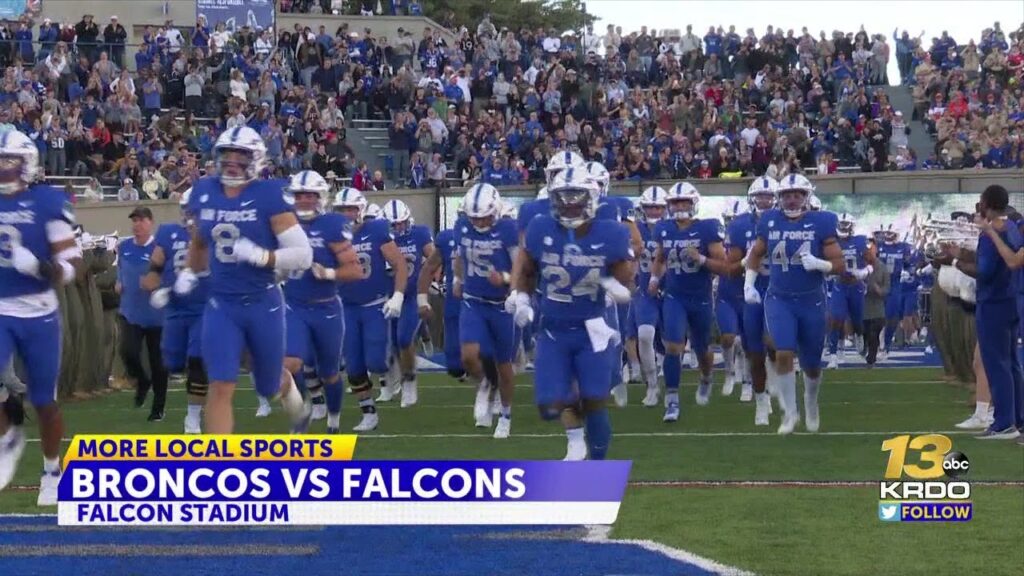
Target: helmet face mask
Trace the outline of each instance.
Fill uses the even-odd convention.
[[[782,210],[787,217],[794,218],[799,216],[808,210],[808,192],[800,189],[785,190],[780,192],[779,203]]]
[[[324,199],[318,191],[304,190],[293,192],[295,203],[295,210],[298,217],[303,220],[310,220],[324,213]]]
[[[748,202],[750,207],[753,212],[762,212],[773,209],[777,203],[777,199],[775,194],[767,192],[762,192],[758,193],[754,193],[748,197]]]
[[[252,153],[247,150],[236,148],[220,148],[217,152],[217,160],[216,164],[218,173],[223,184],[232,187],[242,186],[256,178]]]
[[[689,220],[694,217],[695,207],[695,202],[690,198],[671,198],[668,202],[668,208],[672,218],[675,220]]]
[[[12,194],[21,190],[25,184],[22,180],[22,174],[24,166],[24,158],[16,155],[0,155],[0,193],[5,194]]]
[[[351,188],[343,188],[337,192],[333,205],[333,210],[343,215],[350,221],[358,225],[367,219],[366,215],[368,204],[364,196],[357,189]]]
[[[479,232],[486,232],[492,228],[495,221],[495,217],[491,215],[478,217],[470,217],[469,219],[473,227]]]
[[[855,228],[855,222],[845,214],[844,214],[837,224],[837,235],[842,238],[848,238],[852,236]]]
[[[665,218],[666,208],[665,204],[642,204],[641,207],[643,211],[645,218],[648,223],[655,223]]]
[[[594,217],[594,191],[586,188],[566,187],[550,192],[552,210],[562,225],[574,230]]]

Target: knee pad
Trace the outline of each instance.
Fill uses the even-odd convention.
[[[448,369],[447,371],[448,375],[454,378],[458,379],[464,377],[466,374],[465,370],[457,369],[459,370],[453,369]]]
[[[363,374],[359,375],[349,375],[349,383],[350,391],[354,394],[369,391],[372,387],[372,383],[367,374]]]
[[[7,398],[2,404],[3,411],[11,425],[16,426],[23,426],[25,419],[25,412],[23,400],[14,394],[9,394]]]
[[[201,359],[196,357],[191,357],[187,359],[186,378],[186,389],[188,394],[205,397],[209,387],[209,381],[205,368]]]

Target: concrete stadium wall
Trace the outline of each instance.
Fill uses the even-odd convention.
[[[370,28],[374,37],[378,38],[384,36],[391,42],[398,38],[398,28],[411,32],[414,39],[418,42],[422,37],[424,28],[428,27],[436,32],[440,31],[445,38],[449,46],[455,46],[456,36],[436,22],[426,17],[396,16],[380,17],[321,15],[282,13],[276,15],[276,25],[279,31],[284,30],[293,30],[296,23],[303,27],[309,26],[313,31],[317,31],[320,25],[324,25],[327,33],[333,35],[339,26],[345,23],[349,25],[350,32],[356,32],[362,35],[365,28]]]
[[[826,197],[831,194],[893,194],[893,202],[897,202],[900,193],[979,193],[987,186],[997,184],[1004,186],[1011,192],[1011,205],[1024,210],[1024,173],[1015,170],[959,171],[836,175],[812,178],[820,195]],[[92,204],[79,204],[76,210],[79,222],[92,234],[107,234],[116,231],[126,234],[129,228],[128,215],[136,203],[103,202]],[[379,204],[396,197],[407,203],[416,222],[435,228],[438,221],[438,205],[436,192],[432,190],[396,190],[392,191],[368,193],[368,200]],[[744,194],[751,179],[719,179],[695,182],[704,196]],[[139,203],[151,207],[157,222],[176,221],[180,215],[177,203],[166,201],[151,201]],[[638,183],[615,183],[611,193],[619,195],[637,195],[653,182]],[[502,194],[512,196],[533,196],[536,189],[532,187],[502,188]],[[451,188],[443,191],[444,196],[459,195],[464,189]]]

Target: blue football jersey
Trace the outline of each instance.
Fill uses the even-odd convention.
[[[550,199],[540,199],[528,202],[520,206],[517,218],[517,230],[519,234],[524,234],[533,218],[540,215],[550,216],[551,212]]]
[[[735,217],[728,226],[726,235],[729,246],[738,246],[745,257],[749,254],[757,239],[757,225],[759,218],[755,213],[743,213]],[[767,256],[762,262],[758,277],[754,287],[762,294],[768,289],[770,271]],[[740,276],[740,294],[742,295],[743,280]]]
[[[343,215],[336,213],[326,213],[307,221],[301,221],[313,251],[313,262],[327,268],[338,268],[337,258],[329,245],[347,241],[352,237],[348,229],[348,221]],[[329,300],[337,297],[337,282],[330,280],[319,280],[314,275],[312,269],[291,272],[283,288],[286,299],[292,302],[317,302]]]
[[[463,295],[493,301],[506,299],[509,291],[507,286],[496,287],[490,283],[488,279],[492,271],[512,273],[512,261],[510,250],[519,247],[515,223],[510,220],[498,220],[487,232],[479,232],[471,225],[464,225],[455,230],[455,237],[459,255],[463,263],[464,276]]]
[[[844,275],[847,279],[852,279],[851,271],[855,269],[862,269],[866,266],[865,255],[868,250],[868,240],[866,236],[860,235],[844,238],[838,238],[838,242],[843,254],[846,271]]]
[[[904,281],[900,278],[900,288],[905,293],[916,292],[920,284],[920,278],[917,273],[918,269],[923,263],[923,255],[918,251],[908,245],[908,247],[903,264],[903,268],[910,273],[910,277],[909,281]]]
[[[413,225],[405,233],[395,237],[395,241],[406,262],[409,275],[406,287],[404,291],[407,295],[415,295],[417,291],[417,283],[419,274],[425,260],[423,255],[424,247],[434,242],[430,229],[421,225]]]
[[[769,292],[781,295],[798,295],[823,292],[825,275],[817,271],[808,271],[802,266],[801,253],[808,252],[819,258],[823,258],[823,247],[826,240],[837,237],[836,229],[839,217],[828,211],[807,212],[795,220],[787,217],[781,210],[774,209],[765,212],[758,222],[757,236],[764,241],[767,249],[765,257],[768,261],[770,273]]]
[[[878,258],[887,268],[891,276],[891,282],[895,283],[899,282],[902,271],[906,251],[908,247],[905,243],[899,242],[890,243],[884,242],[878,245]]]
[[[439,232],[435,238],[435,245],[442,262],[442,270],[443,278],[446,288],[445,292],[446,304],[455,300],[452,288],[452,281],[454,277],[454,263],[457,250],[454,229],[446,229]],[[455,224],[460,226],[460,221]]]
[[[642,240],[643,249],[638,256],[638,262],[637,285],[640,289],[646,291],[650,281],[651,271],[651,267],[655,257],[658,245],[658,241],[654,233],[655,225],[642,222],[637,224]]]
[[[392,294],[394,286],[394,280],[388,273],[386,261],[381,251],[382,246],[394,241],[387,221],[382,219],[372,219],[364,222],[352,231],[352,244],[363,271],[363,279],[356,281],[339,284],[338,291],[345,304],[361,305],[384,299]]]
[[[539,275],[538,287],[540,294],[540,315],[559,320],[585,320],[605,315],[605,294],[599,282],[602,277],[610,276],[609,266],[632,258],[628,230],[619,224],[605,220],[593,220],[585,236],[576,237],[575,232],[562,226],[550,215],[541,215],[531,220],[526,236],[525,248],[535,263]]]
[[[655,228],[655,235],[664,255],[666,268],[662,283],[663,289],[670,294],[711,295],[712,275],[707,268],[686,258],[687,249],[691,247],[697,248],[702,255],[708,256],[710,246],[723,240],[719,221],[715,219],[694,220],[687,228],[680,228],[676,220],[665,220],[658,223]]]
[[[208,177],[196,181],[187,208],[198,217],[199,234],[209,248],[210,291],[214,294],[240,295],[263,292],[276,284],[275,271],[268,267],[258,267],[242,262],[237,262],[234,253],[234,244],[240,238],[246,238],[264,249],[277,250],[278,242],[271,225],[271,217],[293,211],[292,207],[286,200],[283,193],[286,181],[282,180],[255,181],[245,186],[237,197],[228,198],[218,178]]]
[[[158,228],[155,238],[155,245],[161,249],[165,259],[161,280],[161,287],[172,287],[179,272],[188,266],[188,254],[191,236],[189,231],[179,223],[164,223]],[[165,312],[168,318],[183,315],[197,315],[202,313],[208,298],[208,274],[201,274],[197,284],[191,292],[183,296],[172,291]]]
[[[45,293],[53,289],[51,282],[21,274],[13,267],[12,256],[13,247],[20,245],[28,249],[40,262],[50,262],[53,257],[46,231],[46,223],[53,221],[64,221],[73,226],[74,218],[71,206],[62,190],[46,185],[32,185],[21,193],[10,195],[0,194],[0,298],[5,298]]]
[[[608,196],[601,199],[599,203],[596,215],[596,219],[605,219],[620,222],[632,221],[634,218],[634,207],[632,202],[627,197],[621,196]]]

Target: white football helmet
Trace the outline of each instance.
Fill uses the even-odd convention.
[[[665,218],[667,207],[668,192],[659,186],[651,186],[644,190],[638,202],[640,208],[646,223],[653,224]]]
[[[406,204],[400,200],[395,199],[389,201],[384,205],[383,210],[384,216],[390,224],[392,229],[393,233],[398,234],[406,233],[413,224],[411,212]]]
[[[668,216],[673,219],[678,220],[687,220],[695,218],[699,211],[700,195],[696,188],[692,185],[686,182],[678,182],[669,189],[667,196]],[[691,206],[687,210],[679,205],[684,201],[691,201]]]
[[[314,210],[296,210],[297,217],[303,220],[309,220],[325,212],[329,196],[330,186],[322,176],[313,170],[304,170],[291,176],[289,184],[285,191],[286,195],[290,196],[294,206],[294,195],[298,193],[313,193],[318,195],[318,203]]]
[[[188,209],[188,205],[192,192],[193,188],[189,187],[181,196],[179,199],[179,207],[181,211],[182,221],[182,225],[188,226],[193,223],[192,215]]]
[[[552,216],[558,220],[562,226],[571,229],[577,228],[595,217],[600,199],[599,190],[596,184],[583,169],[572,167],[557,174],[549,186]]]
[[[15,129],[1,134],[0,139],[0,194],[13,194],[35,181],[39,174],[39,152],[34,142],[26,135]]]
[[[536,198],[538,200],[549,199],[548,187],[544,186],[539,189]]]
[[[372,203],[367,205],[363,218],[365,220],[371,220],[381,218],[383,215],[381,207],[379,205]]]
[[[585,164],[586,171],[599,187],[600,197],[605,197],[608,193],[610,186],[610,174],[604,165],[598,162],[591,161]]]
[[[779,183],[778,193],[780,206],[783,212],[787,217],[796,218],[811,208],[811,201],[814,189],[813,185],[803,174],[791,173],[783,178]],[[794,199],[787,202],[785,194],[792,191],[801,192],[804,198],[798,200]]]
[[[546,181],[550,189],[554,177],[569,168],[577,168],[584,165],[584,161],[582,157],[573,152],[567,150],[555,154],[549,161],[545,169]]]
[[[752,213],[757,213],[775,208],[778,200],[778,182],[771,178],[766,176],[762,176],[755,179],[748,188],[747,195],[748,207]]]
[[[262,138],[254,129],[246,126],[238,126],[222,133],[217,139],[214,145],[213,151],[220,180],[224,185],[234,187],[241,186],[258,178],[265,165],[266,157],[266,147]],[[232,167],[224,164],[220,154],[229,151],[236,151],[250,156],[249,162],[241,167],[242,175],[227,175],[225,169]]]
[[[368,203],[362,193],[357,189],[349,187],[345,187],[338,191],[333,202],[333,208],[335,212],[347,212],[356,209],[355,215],[350,217],[354,222],[359,223],[366,219]]]
[[[823,209],[823,205],[820,199],[817,195],[812,193],[808,200],[808,208],[812,211],[820,211]]]
[[[743,213],[741,201],[736,200],[723,211],[721,215],[723,224],[727,224],[735,218]]]
[[[855,220],[853,216],[844,212],[838,220],[837,229],[837,236],[841,238],[848,238],[853,235],[855,227]]]
[[[473,223],[475,229],[481,233],[489,230],[500,216],[503,207],[500,195],[494,186],[484,183],[473,185],[463,198],[462,203],[466,216],[471,220],[490,220],[480,225]]]
[[[518,208],[512,203],[507,200],[502,200],[502,208],[501,212],[500,217],[504,219],[506,218],[509,219],[516,220],[518,216]]]

